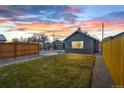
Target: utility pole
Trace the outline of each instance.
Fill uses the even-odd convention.
[[[104,23],[102,23],[102,41],[104,37]]]
[[[104,34],[104,21],[102,24],[102,42],[103,42]],[[101,43],[101,54],[103,54],[103,44],[102,46],[103,43]]]
[[[53,32],[53,43],[54,41],[54,37],[55,35],[53,30]]]

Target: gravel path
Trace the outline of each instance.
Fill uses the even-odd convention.
[[[112,88],[113,86],[113,81],[109,73],[105,63],[102,57],[103,56],[97,55],[96,56],[96,60],[95,65],[93,71],[92,82],[92,86],[91,84],[92,88]]]

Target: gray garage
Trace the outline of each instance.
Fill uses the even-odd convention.
[[[56,50],[63,50],[64,49],[64,45],[63,41],[57,40],[53,42],[53,49]]]

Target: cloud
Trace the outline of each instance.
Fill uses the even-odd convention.
[[[115,12],[112,12],[104,15],[100,17],[96,17],[92,19],[99,20],[109,20],[121,18],[124,18],[124,11],[119,11]]]
[[[15,26],[11,26],[7,25],[1,26],[1,28],[10,28],[10,31],[15,31],[32,32],[45,32],[48,34],[52,34],[54,30],[54,32],[58,35],[59,34],[69,34],[73,32],[78,28],[76,27],[81,27],[83,31],[96,31],[99,29],[101,29],[101,24],[104,20],[105,25],[105,29],[114,30],[123,30],[124,28],[123,23],[124,25],[124,20],[123,15],[124,17],[124,13],[123,11],[117,12],[113,12],[100,17],[96,17],[94,18],[90,17],[89,16],[87,20],[84,20],[87,15],[85,15],[86,10],[86,6],[56,6],[58,5],[53,6],[47,5],[49,6],[39,5],[36,6],[32,5],[26,5],[28,6],[22,5],[18,5],[20,6],[0,6],[0,23],[12,24]]]
[[[78,16],[77,17],[76,13],[81,13],[79,12],[83,13],[84,11],[84,7],[81,8],[76,6],[61,6],[53,5],[55,6],[47,5],[49,6],[39,5],[26,5],[28,6],[22,5],[12,5],[10,6],[0,6],[0,16],[9,17],[10,17],[12,21],[25,20],[29,21],[30,20],[34,21],[34,19],[36,23],[36,20],[39,24],[42,21],[44,21],[44,23],[47,22],[45,23],[52,22],[75,22],[77,20]]]
[[[10,6],[8,6],[0,5],[0,16],[11,17],[14,15],[14,16],[17,15],[15,16],[22,14],[21,12],[15,9],[14,9]]]

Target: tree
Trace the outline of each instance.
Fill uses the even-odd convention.
[[[30,36],[29,38],[28,36],[27,40],[28,44],[30,42],[33,42]]]
[[[28,42],[28,38],[26,38],[20,37],[19,41],[22,42]]]
[[[24,38],[22,37],[21,36],[19,41],[21,42],[24,42]]]
[[[41,46],[42,44],[42,48],[45,49],[47,48],[47,46],[46,42],[48,42],[48,37],[44,34],[43,33],[37,34],[36,33],[34,34],[32,35],[34,36],[28,37],[27,42],[36,42],[40,43]]]
[[[37,33],[33,34],[34,35],[28,38],[28,42],[40,42],[44,44],[46,44],[44,43],[48,41],[48,37],[44,34],[40,33],[42,34],[35,34]]]
[[[12,42],[17,43],[15,42],[19,42],[19,39],[18,38],[14,38],[13,37]]]

